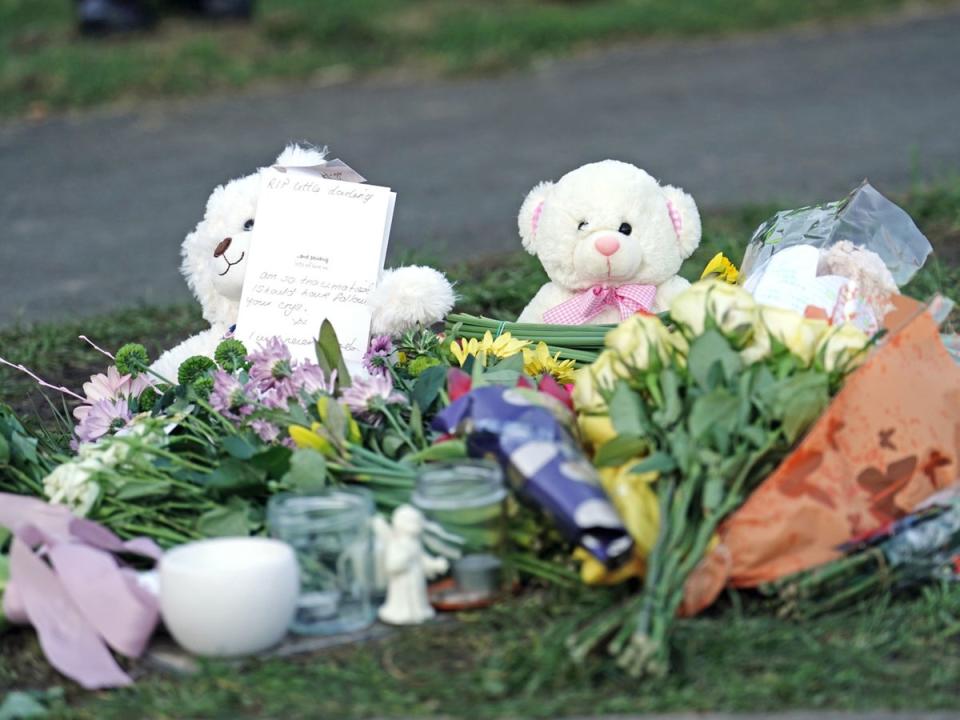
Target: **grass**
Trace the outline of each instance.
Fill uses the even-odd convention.
[[[118,101],[185,96],[242,88],[263,80],[291,81],[319,76],[334,77],[398,68],[431,73],[493,72],[525,66],[535,58],[563,53],[596,44],[651,37],[688,37],[764,30],[805,22],[843,21],[902,10],[911,0],[701,0],[680,3],[673,0],[349,0],[260,0],[254,22],[220,27],[167,15],[155,32],[132,37],[91,40],[76,36],[70,0],[0,0],[0,115],[42,114]],[[952,0],[932,0],[933,4],[948,4]]]
[[[134,688],[89,694],[66,682],[45,664],[32,631],[14,630],[0,637],[0,696],[12,689],[44,692],[56,718],[189,717],[193,718],[300,717],[552,717],[577,714],[806,709],[960,709],[960,585],[955,584],[892,600],[877,600],[854,609],[799,623],[773,619],[752,593],[730,593],[705,616],[679,622],[673,675],[660,681],[634,682],[617,673],[608,658],[593,658],[579,668],[568,665],[561,645],[576,616],[590,615],[612,591],[533,588],[509,602],[482,613],[461,615],[458,622],[399,631],[381,641],[288,659],[203,663],[198,674],[180,677],[157,672],[138,662],[131,667],[138,680]],[[112,350],[130,339],[143,340],[155,351],[196,330],[202,323],[194,307],[135,309],[70,324],[19,328],[0,334],[1,353],[71,387],[104,365],[102,357],[74,339],[83,332]],[[912,292],[919,297],[935,290],[956,291],[960,277],[960,181],[918,190],[900,200],[932,241],[939,257],[915,279]],[[520,253],[497,263],[453,267],[450,275],[460,281],[460,309],[497,316],[515,315],[544,279],[536,260]],[[692,277],[718,249],[738,260],[750,232],[773,208],[760,207],[704,217],[704,243],[684,269]],[[34,406],[46,412],[28,381],[6,369],[0,370],[0,398],[29,413]]]

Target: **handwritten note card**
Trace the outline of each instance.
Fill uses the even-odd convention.
[[[252,349],[274,335],[284,339],[295,359],[315,359],[314,343],[323,320],[329,318],[339,336],[345,360],[352,371],[359,367],[368,344],[371,317],[367,299],[381,277],[396,196],[389,188],[325,179],[318,171],[299,168],[271,168],[262,170],[260,195],[235,335]]]

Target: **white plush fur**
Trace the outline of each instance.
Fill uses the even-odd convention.
[[[209,198],[203,219],[183,241],[181,271],[194,295],[200,303],[204,319],[210,323],[211,328],[189,338],[165,353],[154,363],[153,370],[173,382],[183,360],[193,355],[212,356],[216,347],[237,320],[241,293],[245,276],[252,225],[255,216],[260,184],[259,171],[217,187]],[[412,266],[385,272],[380,284],[371,297],[373,331],[382,334],[397,334],[419,323],[430,324],[441,320],[453,306],[453,290],[444,276],[431,268]],[[274,164],[289,167],[314,167],[325,163],[327,150],[295,145],[286,147]],[[226,238],[230,239],[229,247],[216,258],[214,252]]]
[[[372,316],[371,331],[378,335],[395,335],[419,323],[426,325],[442,320],[452,309],[455,299],[453,289],[444,275],[435,269],[424,266],[408,266],[386,271],[369,299]]]
[[[520,322],[543,322],[543,313],[595,285],[617,286],[629,284],[656,285],[657,289],[654,311],[665,311],[671,298],[689,284],[677,275],[682,263],[699,245],[701,230],[699,213],[692,197],[678,188],[661,185],[645,171],[630,164],[611,159],[582,166],[568,173],[555,183],[543,182],[532,189],[519,210],[518,225],[523,247],[541,261],[550,279],[531,300],[519,317]],[[615,308],[607,308],[590,322],[598,323],[617,322],[620,318]],[[681,226],[678,234],[670,217],[668,200],[679,215]],[[612,254],[604,255],[597,248],[604,243],[620,244]],[[618,231],[624,222],[632,226],[629,236]]]

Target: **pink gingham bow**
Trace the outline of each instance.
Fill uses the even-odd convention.
[[[580,325],[588,323],[608,306],[617,307],[621,321],[639,311],[651,311],[656,294],[656,286],[650,285],[628,284],[616,287],[597,285],[587,289],[570,299],[546,311],[543,315],[543,320],[550,324]]]

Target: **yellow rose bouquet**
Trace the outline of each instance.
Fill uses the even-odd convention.
[[[781,461],[827,407],[846,375],[862,361],[871,339],[851,326],[834,326],[787,311],[758,306],[744,289],[714,279],[696,283],[675,298],[666,317],[635,315],[606,335],[605,349],[593,364],[578,371],[574,400],[581,415],[581,427],[595,439],[595,464],[622,481],[624,473],[643,478],[656,495],[658,507],[652,512],[645,498],[643,508],[620,507],[640,548],[650,550],[643,560],[644,590],[639,596],[629,599],[620,610],[588,625],[568,639],[574,658],[582,658],[603,641],[632,675],[661,674],[668,670],[670,632],[682,600],[685,581],[706,552],[718,526]]]

